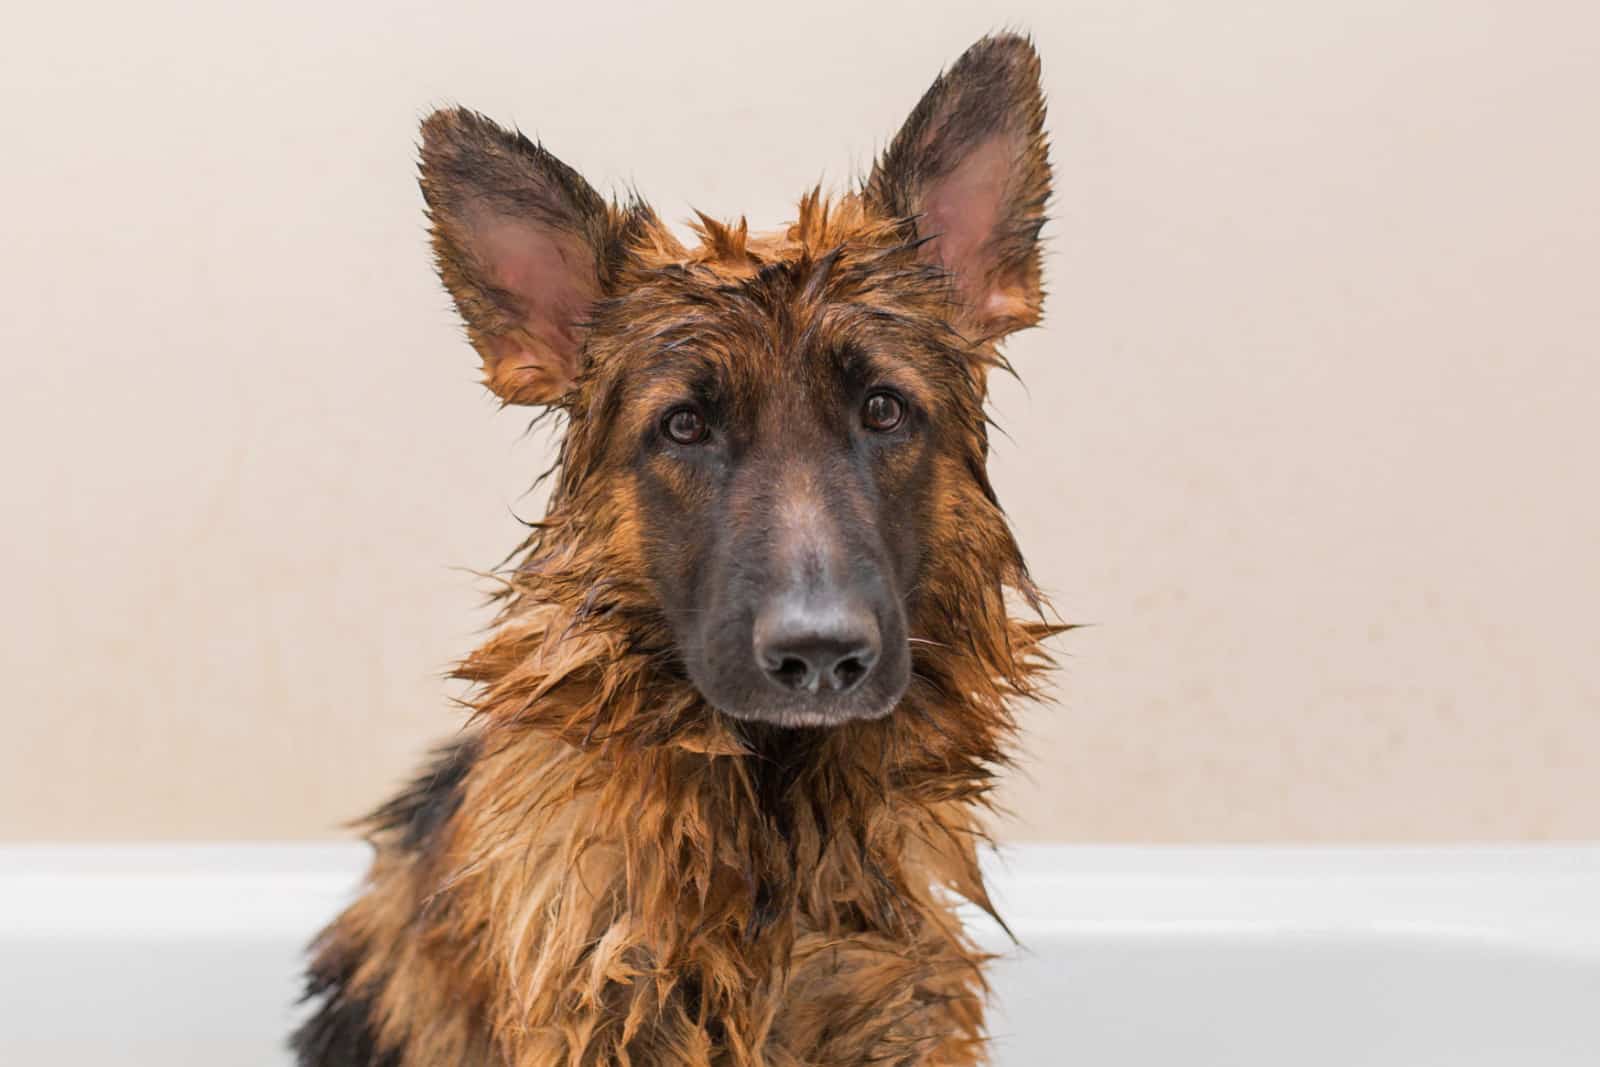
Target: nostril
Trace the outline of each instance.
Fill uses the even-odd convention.
[[[807,663],[801,658],[794,656],[783,656],[775,666],[769,666],[769,672],[775,681],[787,688],[798,689],[807,687],[812,678],[812,673]]]
[[[854,687],[867,673],[871,664],[870,656],[862,654],[845,656],[835,664],[832,671],[834,688],[841,690],[847,690]]]

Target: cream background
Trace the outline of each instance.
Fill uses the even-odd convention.
[[[1071,840],[1453,840],[1600,836],[1600,426],[1600,6],[1584,1],[1127,2],[722,5],[718,6],[361,3],[32,5],[9,16],[1,49],[0,474],[5,487],[0,838],[324,836],[380,798],[455,721],[440,674],[485,620],[468,568],[494,565],[539,501],[520,497],[548,450],[475,387],[473,362],[426,263],[412,165],[415,124],[430,106],[459,100],[538,135],[603,189],[632,181],[670,218],[696,207],[772,226],[818,176],[839,184],[867,162],[940,68],[987,28],[1031,27],[1046,63],[1059,192],[1049,254],[1050,323],[1012,346],[1027,387],[999,381],[996,479],[1039,576],[1067,617],[1096,624],[1063,640],[1060,701],[1027,714],[1026,773],[1008,783],[1009,836]]]

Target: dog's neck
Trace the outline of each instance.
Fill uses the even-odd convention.
[[[708,922],[707,908],[748,937],[779,929],[785,916],[803,917],[807,924],[893,923],[908,880],[933,881],[987,907],[975,859],[990,789],[1014,725],[1005,699],[1016,691],[983,660],[974,641],[961,653],[949,642],[925,641],[912,690],[892,716],[825,728],[788,729],[734,721],[710,709],[657,646],[624,639],[619,630],[639,630],[631,621],[520,600],[510,604],[494,637],[462,666],[461,675],[479,683],[482,756],[462,814],[485,823],[470,837],[479,849],[536,849],[562,870],[581,871],[586,854],[612,854],[623,860],[613,905],[691,924]],[[1046,627],[1008,621],[1007,652],[1028,663]]]

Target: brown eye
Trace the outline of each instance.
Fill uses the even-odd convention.
[[[905,403],[899,396],[892,392],[880,390],[869,394],[864,403],[862,414],[863,423],[868,429],[879,432],[888,432],[898,427],[905,417]]]
[[[696,411],[690,408],[678,408],[667,415],[663,421],[663,431],[668,438],[681,445],[692,445],[702,443],[708,435],[707,426],[702,416]]]

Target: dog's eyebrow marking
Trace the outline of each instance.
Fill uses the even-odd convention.
[[[648,346],[632,374],[637,377],[649,379],[690,376],[714,372],[720,362],[711,355],[696,346],[694,338],[685,336],[661,346]]]
[[[924,376],[911,360],[879,352],[860,344],[846,343],[835,348],[828,354],[836,373],[846,380],[855,380],[866,386],[886,385],[902,392],[913,402],[926,409],[933,405],[935,394]]]
[[[676,404],[695,403],[714,409],[720,405],[727,392],[723,363],[713,355],[684,345],[664,354],[653,354],[627,368],[615,385],[621,394],[622,419],[629,433],[640,434],[647,432],[664,412]]]

